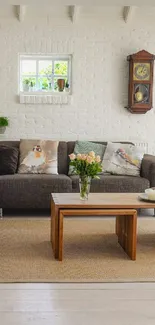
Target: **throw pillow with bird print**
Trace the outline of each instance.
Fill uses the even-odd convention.
[[[19,148],[20,150],[20,162],[18,170],[18,173],[37,173],[54,174],[58,174],[57,165],[57,159],[58,141],[46,140],[21,139]]]

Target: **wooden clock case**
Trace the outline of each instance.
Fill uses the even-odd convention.
[[[132,113],[141,114],[143,114],[150,110],[152,107],[153,85],[153,72],[155,55],[151,54],[144,50],[142,50],[134,54],[128,56],[127,59],[129,62],[129,74],[128,103],[128,107],[127,105],[128,110]],[[142,66],[145,65],[150,68],[149,69],[149,77],[147,74],[143,79],[143,75],[139,76],[139,80],[138,77],[135,77],[135,69],[136,65]],[[136,101],[135,98],[135,89],[141,88],[145,89],[146,86],[147,94],[148,98],[146,100],[142,100]],[[140,100],[140,95],[139,98]]]

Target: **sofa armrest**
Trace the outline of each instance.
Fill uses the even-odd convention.
[[[150,187],[155,187],[155,163],[153,163],[151,164],[150,173]]]
[[[153,155],[145,154],[142,160],[141,169],[141,176],[149,180],[150,182],[150,187],[155,186],[155,156]]]

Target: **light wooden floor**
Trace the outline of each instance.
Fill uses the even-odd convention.
[[[0,325],[86,325],[155,325],[155,283],[143,283],[101,284],[96,284],[0,284]],[[146,210],[140,213],[141,217],[153,215],[153,211],[149,210],[146,215]]]
[[[109,284],[0,284],[0,325],[88,325],[114,325],[155,325],[155,283],[142,283],[114,284]]]

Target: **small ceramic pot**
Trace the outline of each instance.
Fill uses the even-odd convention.
[[[58,89],[59,91],[63,91],[65,86],[65,79],[58,79],[57,81]]]
[[[5,125],[4,127],[0,127],[0,134],[4,134],[6,129]]]

